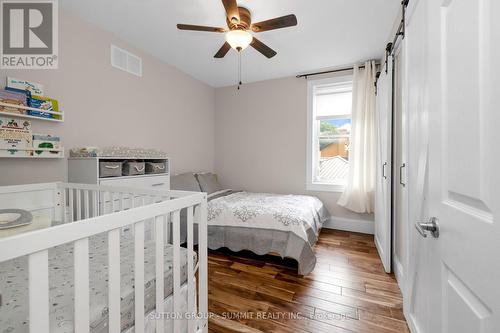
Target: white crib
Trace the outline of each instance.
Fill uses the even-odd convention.
[[[208,332],[207,247],[207,201],[205,193],[154,190],[61,183],[38,184],[0,187],[0,209],[16,208],[50,215],[50,220],[62,222],[50,227],[21,233],[0,238],[0,264],[27,255],[29,304],[27,304],[29,317],[29,333],[51,332],[49,314],[49,249],[72,243],[74,268],[74,305],[73,330],[78,333],[91,332],[90,317],[89,239],[97,235],[106,235],[108,280],[107,287],[108,324],[107,331],[117,333],[122,331],[120,275],[120,239],[124,232],[131,232],[133,243],[133,294],[134,306],[133,331],[143,333],[148,325],[148,317],[165,318],[165,283],[155,283],[155,300],[153,312],[145,315],[144,243],[149,238],[154,244],[154,281],[164,281],[165,246],[172,246],[172,278],[173,284],[171,300],[176,318],[169,322],[164,319],[154,319],[155,332],[166,332],[166,324],[173,327],[173,332],[180,332],[183,319],[188,332]],[[187,295],[187,311],[181,314],[180,210],[187,208],[187,278],[185,284]],[[198,263],[194,262],[193,237],[194,227],[198,227],[199,244],[197,253]]]

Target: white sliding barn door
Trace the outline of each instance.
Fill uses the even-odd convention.
[[[409,327],[413,333],[440,333],[441,299],[439,252],[438,241],[430,237],[424,238],[413,228],[414,223],[427,220],[429,216],[429,170],[428,166],[429,140],[430,87],[429,78],[430,68],[432,61],[436,62],[440,60],[432,57],[430,46],[430,38],[433,33],[429,26],[429,0],[417,0],[411,1],[407,10],[405,36],[407,75],[406,82],[408,119],[409,125],[408,178],[408,207],[409,224],[407,229],[409,242],[409,250],[407,273],[405,277],[404,304],[404,311]]]
[[[408,200],[407,171],[409,168],[407,156],[408,142],[406,99],[406,89],[405,82],[406,78],[405,39],[400,39],[398,43],[394,46],[393,57],[393,98],[393,121],[392,128],[393,132],[392,139],[392,161],[393,165],[392,200],[392,216],[393,268],[400,287],[403,289],[404,277],[407,268],[408,220]]]
[[[377,85],[377,110],[376,114],[377,142],[377,161],[375,207],[375,243],[386,272],[391,272],[391,173],[391,122],[392,100],[392,71],[389,67],[387,73],[383,67]]]
[[[414,222],[428,222],[435,217],[439,226],[439,238],[434,238],[428,231],[426,239],[412,227],[410,264],[412,279],[408,290],[409,302],[405,303],[405,312],[412,331],[424,333],[500,333],[500,185],[500,110],[494,101],[500,94],[500,68],[492,62],[500,60],[500,24],[497,17],[500,12],[500,0],[415,0],[410,2],[407,32],[409,78],[408,82],[410,125],[410,153],[414,167],[410,174],[410,216]]]

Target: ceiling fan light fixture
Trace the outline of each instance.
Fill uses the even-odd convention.
[[[239,51],[243,50],[249,46],[253,39],[253,36],[248,31],[242,30],[230,30],[232,31],[227,32],[225,36],[226,40],[232,48],[238,51]]]

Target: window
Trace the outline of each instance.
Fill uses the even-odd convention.
[[[349,171],[349,146],[351,127],[352,99],[352,76],[321,80],[308,82],[308,126],[307,187],[311,190],[342,191],[346,184]]]

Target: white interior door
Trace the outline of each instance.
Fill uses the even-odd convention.
[[[497,65],[493,67],[493,48],[498,51],[500,34],[497,16],[500,12],[499,0],[439,0],[431,3],[431,25],[438,34],[439,39],[435,46],[440,52],[440,67],[433,81],[439,84],[431,101],[430,136],[430,215],[438,217],[442,232],[439,240],[441,252],[442,332],[464,333],[469,332],[500,332],[500,222],[500,179],[498,171],[500,151],[499,108],[493,104],[493,89],[499,90],[497,77],[500,73]]]
[[[377,137],[377,165],[376,184],[375,207],[375,243],[383,264],[385,271],[391,273],[391,218],[390,214],[391,204],[391,194],[390,190],[391,178],[391,161],[390,157],[391,151],[391,107],[392,75],[389,67],[387,73],[383,68],[377,84],[377,115],[376,119]]]
[[[500,130],[500,114],[492,99],[498,95],[500,71],[498,66],[493,66],[493,59],[499,60],[500,24],[495,15],[500,13],[500,2],[495,0],[415,0],[410,12],[407,31],[409,61],[408,68],[416,75],[407,82],[412,95],[408,97],[412,118],[410,151],[418,166],[410,176],[410,182],[413,186],[410,192],[410,216],[417,222],[429,221],[430,217],[436,217],[439,228],[439,238],[433,238],[428,231],[425,239],[413,228],[411,240],[411,281],[409,289],[409,301],[404,305],[410,327],[414,332],[473,333],[487,333],[500,332],[500,224],[500,175],[497,170],[500,160]]]
[[[393,269],[400,285],[404,290],[404,274],[407,264],[407,243],[408,225],[407,204],[408,200],[407,193],[407,171],[409,167],[407,159],[407,143],[408,139],[406,114],[405,91],[405,81],[406,76],[405,69],[405,40],[402,40],[396,45],[393,53],[394,81],[393,140],[393,165],[394,163],[393,175]]]

